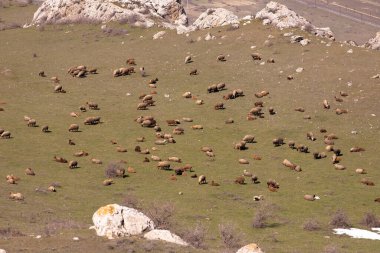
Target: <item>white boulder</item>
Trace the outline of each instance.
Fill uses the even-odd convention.
[[[102,207],[97,210],[93,215],[92,219],[94,224],[91,228],[95,229],[98,236],[105,236],[111,239],[115,237],[118,237],[143,234],[143,232],[148,231],[154,229],[154,225],[153,221],[142,213],[132,208],[122,206],[115,204],[111,204]]]
[[[263,20],[263,24],[267,25],[271,24],[281,29],[288,28],[300,28],[317,36],[324,37],[328,38],[335,41],[334,35],[330,28],[326,27],[327,28],[318,28],[311,24],[308,20],[289,9],[286,6],[273,1],[272,1],[267,4],[265,8],[260,11],[256,14],[255,19]]]
[[[258,246],[258,245],[254,243],[250,243],[252,244],[249,244],[239,249],[236,253],[264,253]]]
[[[157,32],[157,33],[153,35],[153,40],[155,40],[163,37],[163,34],[164,36],[166,32],[164,31],[161,31]]]
[[[190,245],[178,236],[174,234],[168,230],[164,230],[154,229],[156,230],[152,230],[145,234],[144,233],[144,238],[148,239],[149,240],[162,240],[168,242],[173,243],[184,246],[186,246]]]
[[[3,249],[0,249],[0,253],[5,253],[7,252]]]
[[[366,48],[377,50],[380,50],[380,32],[377,32],[374,38],[372,38],[367,42],[363,45]]]
[[[125,20],[126,22],[140,26],[150,27],[155,24],[153,17],[157,20],[177,25],[187,25],[187,16],[182,5],[180,0],[45,0],[35,13],[31,24],[56,23],[71,23],[85,21],[95,21],[104,22]]]
[[[239,24],[239,20],[237,16],[230,11],[227,10],[223,8],[215,8],[217,9],[210,8],[203,12],[193,24],[192,26],[196,29],[204,29],[221,26],[230,25],[234,25],[235,27]]]

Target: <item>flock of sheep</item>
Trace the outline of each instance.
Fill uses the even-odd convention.
[[[326,159],[330,154],[332,166],[337,170],[347,169],[342,163],[342,151],[334,145],[338,136],[332,133],[328,134],[326,129],[319,130],[325,137],[321,141],[326,145],[325,152],[311,152],[307,145],[289,140],[286,144],[283,136],[279,136],[271,141],[275,148],[287,144],[289,148],[301,153],[311,153],[310,159]],[[158,121],[152,116],[147,115],[136,117],[135,122],[143,127],[152,129],[156,139],[153,144],[158,145],[176,144],[175,137],[185,134],[186,130],[179,126],[182,122],[193,122],[192,118],[184,117],[180,119],[167,119],[166,124],[174,129],[169,133],[163,133]],[[193,168],[190,164],[182,164],[182,159],[174,156],[163,159],[156,155],[151,155],[150,158],[145,157],[144,162],[156,161],[158,170],[169,170],[174,172],[169,179],[174,181],[179,176],[191,173],[191,178],[197,178],[199,185],[208,184],[212,186],[221,186],[212,179],[209,184],[206,175],[198,175],[194,173]],[[264,117],[264,103],[261,99],[254,102],[254,107],[247,112],[246,120],[257,120]],[[136,59],[127,59],[127,66],[113,70],[113,78],[135,74]],[[155,105],[154,97],[157,93],[153,91],[149,94],[143,94],[139,95],[140,102],[137,106],[137,110],[146,110]],[[85,66],[70,67],[67,73],[76,78],[83,78],[90,74],[97,74],[97,69],[89,69]],[[247,149],[247,145],[255,143],[255,136],[248,133],[230,147],[238,152]],[[232,181],[243,186],[247,179],[254,184],[259,183],[258,176],[249,171],[245,170]],[[204,92],[210,96],[228,89],[226,83],[218,83],[206,87]],[[224,100],[235,99],[247,95],[242,89],[235,89],[220,97]],[[67,163],[70,169],[78,168],[78,160],[69,160],[56,155],[52,158],[59,163]],[[89,110],[101,110],[96,102],[88,102],[78,108],[82,112]],[[285,158],[282,163],[286,167],[297,172],[302,172],[301,165],[296,164]],[[84,125],[95,125],[101,123],[101,116],[86,117],[83,122]],[[267,179],[267,189],[274,193],[280,189],[280,185],[273,179]],[[216,159],[213,147],[203,146],[199,150],[211,159]],[[128,167],[127,171],[122,168],[115,169],[112,176],[123,177],[126,172],[132,173],[136,172],[134,168]],[[204,101],[194,97],[190,91],[185,91],[182,96],[185,99],[193,99],[197,105],[203,105]],[[57,77],[51,77],[52,81],[57,84],[53,90],[57,93],[66,93]],[[24,119],[27,123],[27,127],[38,127],[37,120],[25,115]],[[0,135],[2,139],[11,139],[11,134],[9,130],[0,129]],[[318,141],[314,132],[306,132],[305,141]],[[20,177],[12,175],[7,175],[6,179],[9,184],[16,184]],[[150,150],[136,146],[134,152],[145,155],[150,154]],[[11,193],[9,199],[24,200],[23,193]],[[270,93],[264,90],[253,94],[258,100],[263,98]],[[72,124],[67,128],[69,132],[79,132],[80,124]],[[226,109],[224,102],[219,102],[212,107],[216,110],[222,110]],[[326,99],[321,102],[321,109],[330,110],[330,103]],[[360,182],[368,186],[372,186],[376,183],[364,177]],[[150,88],[157,87],[158,77],[147,82]],[[342,91],[338,94],[342,97],[334,97],[337,102],[342,101],[342,98],[350,95]],[[317,199],[314,194],[306,194],[303,199],[310,201]],[[36,175],[32,168],[27,168],[24,173],[30,177]],[[349,152],[365,152],[363,147],[352,147]],[[85,157],[89,154],[82,150],[74,154],[75,157]],[[255,53],[251,55],[253,61],[262,60],[261,54]],[[193,124],[190,129],[195,130],[204,129],[201,124]],[[338,115],[349,112],[344,109],[338,108],[334,111]],[[106,186],[113,184],[112,178],[108,178],[102,182]],[[223,55],[218,55],[217,62],[224,62],[228,59]],[[268,107],[268,114],[272,116],[277,113],[273,107]],[[91,163],[96,164],[104,164],[100,159],[92,158]],[[184,63],[190,65],[193,61],[191,56],[187,56]],[[362,174],[367,174],[366,169],[358,168],[355,173]],[[127,152],[126,148],[116,146],[116,152]],[[140,67],[140,73],[142,77],[146,76],[145,67]],[[241,164],[249,164],[248,160],[242,158],[237,161]],[[50,131],[48,126],[41,126],[42,132],[46,133]],[[145,137],[136,137],[136,142],[146,142]],[[51,184],[47,190],[55,192],[57,188]],[[190,72],[190,75],[195,75],[199,72],[195,69]],[[301,107],[293,109],[299,112],[306,111]],[[229,119],[224,122],[228,124],[234,123],[233,119]],[[260,201],[263,196],[255,196],[254,200]],[[71,111],[70,116],[78,117],[77,113]],[[38,76],[46,77],[45,72],[41,71]],[[261,160],[261,156],[255,155],[254,160]],[[69,139],[69,145],[76,145],[73,141]],[[112,144],[116,145],[117,141],[110,140]],[[274,59],[269,59],[268,62],[274,63]],[[288,76],[287,80],[292,80],[292,76]],[[375,202],[380,202],[378,197]],[[154,146],[153,151],[158,150]]]

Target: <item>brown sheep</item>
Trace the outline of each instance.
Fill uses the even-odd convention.
[[[78,168],[78,162],[76,161],[70,161],[69,163],[69,167],[70,169],[77,168]]]
[[[151,158],[153,161],[161,161],[161,158],[157,156],[152,155]]]
[[[37,74],[41,77],[46,77],[45,72],[43,71],[41,71]]]
[[[300,144],[296,146],[296,150],[299,152],[303,153],[307,153],[309,152],[308,147],[302,144]]]
[[[245,159],[242,158],[238,160],[239,164],[249,164],[249,161]]]
[[[306,136],[308,140],[315,141],[316,139],[313,133],[312,132],[308,132]]]
[[[295,142],[293,141],[288,141],[288,145],[291,149],[295,149],[296,147],[295,146]]]
[[[305,112],[305,109],[301,107],[298,107],[293,110],[300,112]]]
[[[36,127],[37,125],[35,124],[37,124],[35,119],[30,119],[27,124],[28,127]]]
[[[212,180],[211,182],[211,186],[220,186],[220,184],[215,182]]]
[[[71,132],[78,132],[79,130],[79,125],[75,124],[71,124],[69,127],[68,131]]]
[[[185,117],[181,119],[185,122],[193,122],[193,119],[188,117]]]
[[[24,196],[20,193],[16,193],[10,192],[9,199],[16,200],[24,200]]]
[[[323,107],[326,109],[330,109],[330,106],[327,100],[324,100],[323,103]]]
[[[231,118],[227,119],[225,122],[226,124],[230,124],[234,123],[234,120]]]
[[[137,140],[135,141],[140,142],[144,142],[145,141],[145,137],[139,137],[135,139]]]
[[[169,157],[168,160],[173,162],[182,163],[182,160],[180,158],[176,157]]]
[[[166,120],[166,122],[168,125],[169,126],[177,126],[177,124],[180,124],[180,121],[178,120]]]
[[[350,150],[350,152],[361,152],[365,151],[365,149],[360,147],[352,147]]]
[[[256,53],[253,53],[251,54],[252,60],[257,61],[258,61],[262,59],[260,54]]]
[[[236,184],[240,184],[241,185],[245,184],[245,178],[243,176],[239,176],[235,179],[234,183]]]
[[[223,62],[226,61],[226,57],[222,54],[221,54],[217,56],[217,61]]]
[[[131,65],[136,65],[135,59],[133,58],[129,58],[128,60],[127,58],[126,64]]]
[[[25,173],[26,175],[35,176],[35,173],[33,169],[31,168],[27,168],[25,171]]]
[[[201,147],[201,151],[204,152],[208,152],[206,151],[212,152],[213,151],[211,147],[203,146],[205,147]]]
[[[93,164],[103,164],[101,160],[100,159],[92,158],[91,161]]]
[[[80,151],[79,151],[73,154],[75,157],[82,157],[87,156],[90,154],[82,150]]]
[[[136,170],[132,167],[128,167],[127,170],[128,173],[136,173]]]
[[[54,92],[57,93],[65,93],[67,92],[63,89],[62,85],[56,85],[54,88]]]
[[[253,154],[252,156],[254,160],[262,160],[261,156],[256,154]]]
[[[0,136],[0,137],[5,139],[6,137],[7,139],[11,138],[11,134],[10,131],[4,131]]]
[[[254,143],[255,139],[256,138],[252,135],[245,135],[242,140],[246,142],[247,143]]]
[[[216,110],[220,110],[225,109],[224,104],[222,103],[218,103],[214,105],[214,109]]]
[[[70,139],[69,139],[68,143],[70,144],[68,145],[76,145],[75,142]]]
[[[184,129],[179,127],[177,127],[173,130],[173,134],[180,135],[184,134]]]
[[[68,161],[62,157],[56,156],[53,157],[56,162],[63,163],[67,163]]]
[[[365,169],[361,168],[358,168],[354,171],[358,174],[366,174],[367,173]]]
[[[323,152],[319,153],[321,152],[314,152],[313,155],[314,159],[321,159],[326,157],[326,154]]]
[[[170,168],[170,163],[167,161],[160,161],[162,162],[158,162],[157,168],[160,169],[169,170]]]
[[[271,115],[275,115],[276,113],[273,107],[269,107],[268,110],[269,114]]]
[[[126,152],[127,152],[127,149],[120,146],[119,145],[116,149],[117,152],[123,152],[121,153]]]
[[[270,178],[267,182],[267,186],[270,191],[274,192],[278,191],[279,187],[279,185],[275,180],[271,179]]]
[[[276,147],[286,144],[284,143],[284,139],[280,137],[281,138],[276,138],[272,140],[272,144]]]
[[[97,103],[91,102],[86,102],[87,106],[88,104],[89,109],[95,110],[99,110],[99,107]]]
[[[366,178],[362,178],[361,181],[361,183],[366,185],[369,186],[374,186],[375,185],[373,181],[370,181],[370,180]]]
[[[192,75],[198,75],[197,69],[193,69],[192,72],[191,70],[189,74]]]
[[[47,133],[49,132],[49,127],[47,125],[42,127],[42,132]]]
[[[108,186],[114,183],[112,179],[107,179],[102,182],[102,183],[104,186]]]
[[[336,110],[336,114],[338,115],[347,114],[348,112],[348,110],[344,109],[337,108]]]
[[[286,159],[284,159],[282,163],[283,165],[289,168],[294,169],[295,169],[297,165],[293,163]]]
[[[313,201],[317,199],[319,199],[319,197],[315,195],[306,194],[305,196],[304,194],[304,199],[308,201]]]
[[[335,169],[338,170],[344,170],[347,168],[343,165],[339,164],[334,164]]]
[[[201,125],[193,125],[191,128],[195,130],[198,130],[203,129],[203,126]]]
[[[207,151],[205,152],[207,156],[212,158],[216,156],[215,155],[212,151]]]
[[[247,149],[246,144],[246,142],[244,141],[240,141],[240,142],[235,144],[234,147],[235,149],[239,150],[243,150]]]

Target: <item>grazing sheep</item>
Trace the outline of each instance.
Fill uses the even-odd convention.
[[[256,116],[261,117],[263,113],[262,112],[262,107],[256,107],[252,108],[249,112],[250,115],[252,115]]]
[[[149,84],[155,84],[159,81],[158,78],[154,78],[156,79],[151,79],[149,82]]]
[[[52,185],[51,184],[48,188],[48,191],[52,192],[56,192],[56,187]]]
[[[36,127],[36,123],[37,124],[35,119],[30,119],[27,124],[28,127]]]
[[[4,133],[5,130],[1,128],[0,129],[0,136],[3,132]]]
[[[134,150],[136,151],[134,152],[141,152],[141,147],[140,146],[136,146]]]
[[[203,126],[201,125],[193,125],[191,128],[195,130],[198,130],[203,129]]]
[[[281,138],[276,138],[272,140],[272,144],[276,147],[286,144],[284,143],[284,139],[280,137]]]
[[[140,67],[139,72],[140,70],[141,77],[145,77],[146,75],[145,68],[144,67]]]
[[[198,73],[197,69],[192,69],[194,70],[191,70],[189,74],[192,75],[198,75]]]
[[[214,181],[213,179],[211,182],[211,186],[220,186],[220,184],[215,182]]]
[[[234,183],[236,184],[240,184],[241,185],[245,184],[245,178],[243,176],[239,176],[235,179]]]
[[[41,130],[43,130],[41,131],[45,133],[49,132],[49,128],[46,124],[46,126],[43,126]]]
[[[107,179],[102,182],[102,183],[104,186],[108,186],[114,183],[112,179]]]
[[[177,179],[177,177],[176,176],[172,174],[169,178],[171,180],[176,181]]]
[[[212,151],[207,151],[205,152],[207,156],[212,158],[216,156],[215,155]]]
[[[247,149],[246,144],[246,142],[244,141],[240,141],[240,142],[235,144],[234,147],[235,149],[239,150],[243,150]]]
[[[335,169],[338,170],[344,170],[347,168],[343,165],[339,164],[334,164]]]
[[[69,168],[71,169],[79,167],[78,166],[78,162],[74,160],[75,161],[70,161],[69,164]]]
[[[267,63],[275,63],[275,62],[274,58],[271,58],[267,60]]]
[[[161,158],[157,156],[152,155],[151,158],[153,161],[161,161]]]
[[[335,154],[333,154],[332,159],[332,163],[335,164],[340,162],[340,158]]]
[[[185,64],[187,64],[193,62],[192,59],[193,58],[189,55],[185,57]]]
[[[287,77],[287,81],[288,79],[289,81],[294,79],[295,78],[291,75],[288,75]]]
[[[135,139],[137,140],[135,141],[140,142],[144,142],[145,141],[145,137],[139,137]]]
[[[286,159],[284,159],[282,163],[283,165],[289,168],[294,169],[295,169],[297,165],[293,163]]]
[[[146,150],[142,150],[141,149],[140,154],[150,154],[150,153],[149,149],[144,149]],[[145,160],[147,160],[146,158]],[[149,163],[149,160],[148,161]]]
[[[79,108],[81,112],[86,112],[87,110],[85,106],[80,106]],[[71,116],[72,116],[72,115],[71,114]]]
[[[257,195],[253,196],[253,198],[254,201],[259,201],[264,200],[264,199],[263,195]]]
[[[16,200],[24,200],[24,196],[20,193],[16,193],[10,192],[9,199]]]
[[[261,156],[257,155],[258,154],[253,154],[252,156],[254,160],[262,160]]]
[[[202,153],[203,152],[208,152],[206,151],[211,152],[213,151],[211,147],[204,146],[202,147],[201,148]]]
[[[31,168],[27,168],[25,171],[25,173],[26,175],[35,176],[35,173],[33,169]]]
[[[87,106],[88,104],[89,109],[95,110],[99,110],[98,104],[93,102],[86,102]]]
[[[242,158],[238,160],[239,164],[249,164],[249,161],[245,159]]]
[[[305,109],[301,107],[298,107],[293,110],[300,112],[305,112]]]
[[[95,125],[99,123],[100,123],[100,121],[101,117],[89,117],[85,118],[85,119],[83,123],[86,125]]]
[[[182,175],[184,173],[184,169],[182,168],[177,168],[175,169],[174,170],[176,175]]]
[[[226,61],[226,57],[222,54],[221,54],[217,56],[217,61],[223,62]]]
[[[260,54],[256,53],[252,53],[251,56],[253,61],[258,61],[262,59]]]
[[[224,104],[222,103],[216,103],[218,104],[214,105],[214,109],[216,110],[220,110],[225,109]]]
[[[247,177],[251,177],[252,179],[253,174],[250,172],[246,170],[243,171],[243,176]]]
[[[230,124],[234,123],[234,120],[231,118],[227,119],[225,122],[226,124]]]
[[[221,91],[225,89],[226,88],[226,84],[224,83],[218,83],[216,86],[218,91]]]
[[[361,152],[365,151],[365,149],[360,147],[352,147],[350,150],[350,152]]]
[[[41,77],[46,77],[45,72],[43,71],[41,71],[37,74]]]
[[[366,178],[362,178],[361,181],[361,183],[366,185],[369,186],[374,186],[375,185],[374,182]]]
[[[341,96],[346,97],[348,96],[348,93],[343,91],[341,91],[339,92]]]
[[[344,109],[337,108],[336,110],[336,114],[338,115],[347,114],[348,112],[348,110]]]
[[[82,157],[87,156],[90,154],[82,150],[80,151],[79,151],[73,154],[75,157]]]
[[[312,132],[308,132],[307,135],[306,134],[308,140],[315,141],[316,139],[313,133]]]
[[[158,162],[157,168],[160,169],[169,170],[170,168],[170,163],[167,161],[162,161]]]
[[[341,155],[341,150],[339,149],[334,149],[332,150],[335,155],[337,156],[341,156],[342,154]]]
[[[116,148],[117,153],[118,152],[127,152],[127,149],[119,146]]]
[[[325,148],[326,151],[329,152],[333,151],[334,150],[334,146],[332,145],[327,145]]]
[[[295,142],[293,141],[288,141],[288,146],[292,149],[296,149],[295,144]]]
[[[308,147],[302,144],[300,144],[296,146],[296,150],[299,152],[304,153],[308,153],[309,151],[308,152]]]
[[[68,145],[76,145],[75,142],[73,142],[70,138],[68,143],[70,144]]]
[[[59,83],[61,81],[57,78],[59,77],[54,76],[49,79],[55,83]]]
[[[198,183],[199,185],[203,184],[207,184],[206,177],[204,175],[200,175],[198,178]]]
[[[267,186],[270,191],[275,192],[279,189],[279,185],[275,180],[271,179],[270,178],[267,182]]]
[[[326,145],[330,145],[331,146],[335,144],[333,140],[326,138],[325,137],[324,142]]]
[[[194,102],[198,105],[203,105],[204,103],[205,102],[201,99],[199,99]]]
[[[2,138],[7,139],[11,138],[11,132],[9,131],[4,131],[0,136]]]
[[[168,141],[164,139],[162,140],[156,140],[154,143],[157,145],[164,145],[168,143]]]
[[[365,169],[361,168],[358,168],[354,171],[358,174],[366,174],[367,173]]]
[[[246,142],[247,143],[254,143],[255,139],[254,141],[255,137],[252,135],[245,135],[242,140]]]
[[[67,92],[63,89],[62,85],[56,85],[54,88],[54,92],[57,93],[65,93]]]
[[[268,110],[269,114],[271,115],[275,115],[276,113],[273,107],[269,107]]]
[[[193,119],[191,118],[185,117],[181,119],[185,122],[193,122]]]
[[[189,92],[185,92],[182,96],[182,97],[187,98],[192,98],[192,93],[188,91]]]
[[[184,134],[184,129],[179,127],[175,127],[177,128],[173,129],[173,134],[180,135]]]
[[[338,139],[337,135],[333,133],[331,133],[329,134],[324,136],[324,138],[327,138],[325,139],[331,140]]]
[[[254,184],[261,183],[258,181],[258,177],[256,175],[252,175],[251,180],[252,183]]]
[[[326,157],[326,154],[323,152],[314,152],[313,155],[314,159],[321,159]]]
[[[126,64],[131,65],[136,65],[135,59],[133,58],[129,58],[128,60],[127,58]]]
[[[334,96],[335,101],[340,103],[343,102],[345,101],[343,99],[336,96]]]
[[[132,167],[128,167],[127,170],[128,173],[136,173],[136,170]]]
[[[254,97],[261,98],[265,96],[269,95],[269,92],[267,91],[263,91],[253,94],[256,96]]]
[[[78,132],[79,130],[79,125],[77,124],[71,124],[69,127],[68,131],[71,132]]]
[[[304,199],[308,201],[312,201],[320,199],[319,198],[319,197],[315,195],[306,194],[305,196],[304,194]]]
[[[198,178],[197,174],[194,174],[189,177],[193,178]]]
[[[62,157],[56,156],[54,156],[53,159],[57,162],[63,163],[67,163],[68,161]]]
[[[100,159],[92,158],[91,161],[91,163],[96,164],[103,164],[103,163]]]
[[[166,120],[166,122],[168,125],[169,126],[177,126],[177,124],[180,124],[180,121],[178,120]]]
[[[305,115],[304,117],[303,115],[303,119],[305,119],[310,120],[311,118],[311,116],[309,115]]]
[[[330,109],[330,106],[327,100],[325,99],[323,102],[323,107],[326,109]]]
[[[169,157],[168,160],[173,162],[182,163],[182,160],[180,158],[176,157]]]
[[[214,84],[212,85],[207,87],[207,92],[210,93],[214,93],[219,91],[217,85],[218,84]]]

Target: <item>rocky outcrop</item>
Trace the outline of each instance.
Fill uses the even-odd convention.
[[[202,29],[207,29],[220,26],[231,25],[238,29],[239,25],[239,20],[237,16],[230,11],[222,8],[210,8],[204,12],[196,19],[192,25],[187,27],[181,26],[176,27],[178,34],[186,33]]]
[[[380,50],[380,32],[377,32],[375,37],[371,39],[363,45],[363,47],[375,50]]]
[[[258,245],[254,243],[250,243],[252,244],[249,244],[241,248],[236,252],[238,253],[264,253],[258,246]]]
[[[173,243],[184,246],[188,246],[189,244],[183,240],[178,236],[172,233],[168,230],[162,230],[154,229],[156,230],[152,230],[144,235],[144,239],[145,238],[149,240],[162,240],[168,242]]]
[[[239,249],[236,253],[264,253],[258,246],[258,245],[254,243],[250,243],[252,244],[249,244]]]
[[[174,25],[187,25],[187,16],[181,3],[181,0],[46,0],[35,13],[33,19],[32,24],[54,23],[72,23],[92,21],[104,22],[113,21],[123,21],[138,26],[150,27],[154,25],[156,20],[163,23],[167,22]]]
[[[330,28],[326,27],[327,28],[318,28],[313,25],[306,19],[293,11],[288,9],[286,6],[273,1],[272,1],[267,4],[265,8],[258,12],[255,17],[257,19],[263,20],[263,24],[267,25],[271,24],[281,29],[288,28],[300,28],[317,36],[324,37],[335,41],[334,35]]]
[[[154,225],[153,221],[142,213],[132,208],[122,206],[115,204],[111,204],[102,207],[97,210],[93,215],[92,219],[94,224],[91,228],[95,229],[98,236],[105,236],[110,239],[117,237],[127,236],[134,235],[139,235],[146,231],[154,230]]]

